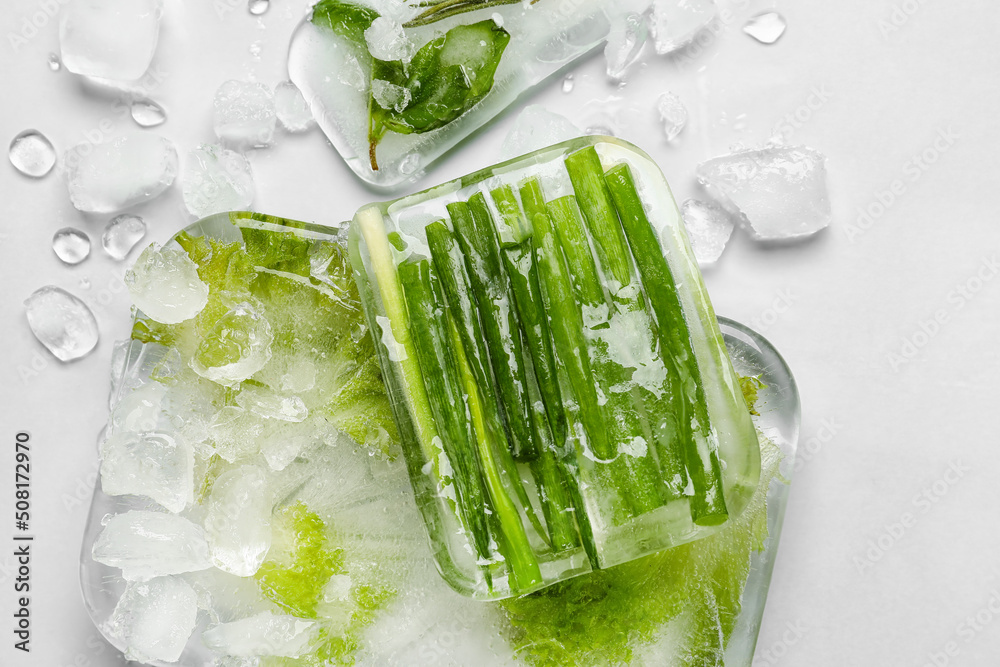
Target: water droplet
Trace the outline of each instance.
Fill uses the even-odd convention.
[[[42,134],[36,130],[31,129],[20,132],[10,143],[9,158],[12,164],[22,173],[30,177],[39,178],[49,173],[55,164],[56,160],[56,152],[51,142]]]
[[[91,281],[87,278],[80,278],[79,285],[81,289],[89,290],[91,286]]]
[[[154,127],[163,124],[166,120],[166,113],[162,106],[151,100],[145,99],[133,101],[131,105],[131,114],[134,121],[142,127]]]
[[[127,213],[116,217],[109,221],[102,236],[102,245],[106,253],[115,260],[121,261],[125,259],[129,253],[146,234],[146,226],[142,218]]]
[[[743,29],[745,33],[764,44],[773,44],[784,34],[787,24],[783,16],[776,12],[765,12],[752,17],[745,25]]]
[[[568,74],[562,81],[561,89],[563,93],[570,93],[574,89],[575,83],[574,78],[572,74]]]
[[[261,15],[268,11],[270,2],[267,0],[249,0],[248,7],[250,14],[257,16]]]
[[[91,310],[85,303],[75,296],[58,287],[49,285],[38,289],[24,302],[28,323],[35,337],[60,361],[70,361],[86,355],[96,347],[99,337],[97,322]]]
[[[61,70],[62,64],[60,57],[55,53],[50,53],[48,59],[48,65],[51,71],[56,72]]]
[[[53,237],[53,250],[59,259],[67,264],[74,265],[80,263],[89,256],[91,244],[88,236],[83,232],[74,228],[69,227],[58,230]]]
[[[262,45],[259,40],[250,44],[249,49],[250,54],[255,60],[259,60],[262,52]]]

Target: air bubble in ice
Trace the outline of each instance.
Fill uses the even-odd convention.
[[[41,178],[51,171],[56,161],[56,154],[52,143],[41,133],[36,130],[30,129],[21,132],[14,137],[9,148],[9,158],[14,167],[23,174],[35,178]]]
[[[690,199],[684,202],[682,209],[683,220],[692,249],[699,265],[708,266],[717,262],[731,236],[734,229],[734,220],[722,208],[715,204],[694,199]]]
[[[78,229],[68,227],[58,230],[53,237],[53,250],[59,259],[70,265],[78,264],[90,255],[91,243],[88,236]]]
[[[159,23],[162,11],[162,0],[65,0],[60,11],[59,37],[63,62],[67,70],[84,76],[121,81],[134,81],[142,77],[151,64],[159,36]]]
[[[95,541],[92,550],[94,561],[121,569],[123,578],[128,581],[146,581],[160,576],[199,571],[211,567],[205,535],[201,527],[182,517],[166,513],[135,510],[111,517],[104,525],[104,529]]]
[[[178,155],[172,142],[155,134],[135,131],[98,144],[84,143],[70,149],[64,157],[71,200],[76,208],[85,212],[112,213],[157,197],[173,184],[177,171]]]
[[[686,127],[688,120],[688,110],[678,96],[671,92],[665,92],[658,97],[657,108],[667,140],[672,141],[677,138]]]
[[[259,305],[241,301],[215,323],[210,331],[205,332],[191,361],[191,366],[200,376],[224,386],[232,387],[251,377],[265,366],[271,357],[272,330]]]
[[[101,483],[103,491],[109,495],[136,495],[150,498],[171,512],[177,513],[182,511],[193,502],[194,485],[193,481],[194,453],[192,447],[180,434],[156,431],[138,433],[123,430],[110,435],[101,446]]]
[[[262,564],[271,546],[271,511],[272,499],[265,472],[257,466],[247,465],[224,472],[214,482],[206,506],[206,514],[204,524],[213,563],[221,570],[242,577],[253,576]]]
[[[743,27],[744,32],[759,42],[766,44],[774,44],[785,32],[787,24],[783,16],[777,12],[772,11],[758,14],[751,18]]]
[[[828,226],[832,216],[827,186],[827,175],[824,155],[808,147],[789,147],[780,146],[738,152],[706,161],[698,166],[696,172],[699,181],[713,198],[731,213],[738,216],[741,223],[758,240],[783,240],[808,236]]]
[[[214,101],[214,126],[216,135],[221,139],[238,147],[264,147],[272,142],[276,119],[276,111],[272,92],[262,84],[235,80],[231,80],[222,84],[216,93]]]
[[[200,218],[216,213],[248,209],[254,200],[256,189],[249,161],[244,155],[217,145],[202,145],[188,153],[181,182],[182,193],[186,208],[193,215]]]
[[[145,315],[158,322],[166,324],[174,324],[190,319],[200,312],[208,302],[209,288],[198,276],[197,266],[183,250],[168,248],[160,249],[154,244],[146,248],[126,274],[125,281],[133,302]]]
[[[260,16],[268,11],[270,4],[270,0],[249,0],[248,5],[248,10],[251,15]]]
[[[110,635],[124,643],[126,658],[146,663],[155,661],[178,662],[196,625],[198,610],[197,592],[183,579],[175,576],[166,576],[143,582],[131,582],[127,585],[108,622],[107,628]]]
[[[657,54],[669,53],[687,45],[706,27],[715,19],[719,12],[713,0],[654,0],[651,24]]]
[[[60,361],[70,361],[84,356],[94,349],[99,339],[99,332],[96,320],[90,308],[80,299],[60,288],[50,285],[38,289],[24,301],[29,326],[37,339]]]
[[[274,96],[277,119],[288,132],[301,132],[311,127],[315,122],[308,104],[304,97],[297,87],[291,81],[284,81],[275,86]]]
[[[154,127],[163,124],[166,120],[166,113],[162,106],[154,101],[145,99],[133,101],[130,107],[131,116],[136,123],[142,127]]]
[[[129,214],[122,214],[110,220],[106,226],[102,236],[102,246],[106,253],[115,260],[122,261],[144,236],[146,232],[146,225],[141,217]]]

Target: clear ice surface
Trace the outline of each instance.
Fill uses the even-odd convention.
[[[159,33],[159,23],[162,11],[162,0],[68,0],[61,3],[59,34],[62,60],[68,71],[85,76],[120,81],[133,81],[141,78],[149,68],[156,49]]]
[[[171,512],[179,513],[193,502],[194,492],[194,453],[190,444],[178,433],[158,431],[142,432],[120,431],[108,436],[101,446],[101,482],[104,493],[111,495],[136,495],[150,498]]]
[[[302,399],[296,396],[286,396],[261,387],[247,386],[236,397],[236,402],[245,409],[265,419],[272,419],[289,422],[302,422],[308,417],[308,410]]]
[[[212,566],[209,559],[208,548],[203,529],[185,518],[171,514],[138,510],[132,510],[110,518],[95,543],[92,552],[95,561],[121,569],[123,578],[128,581],[145,581],[162,576],[203,570]]]
[[[240,148],[267,146],[272,143],[276,120],[276,110],[272,92],[264,84],[235,80],[229,80],[221,85],[217,91],[214,101],[214,127],[217,137],[227,143]]]
[[[36,290],[24,302],[29,326],[37,339],[60,361],[70,361],[84,356],[94,349],[99,339],[99,332],[96,320],[91,310],[83,301],[59,287],[48,285]]]
[[[126,393],[114,407],[110,416],[108,435],[113,435],[125,431],[135,433],[155,431],[161,423],[165,402],[167,398],[167,391],[165,386],[158,382],[149,382],[138,387],[131,391]]]
[[[151,243],[140,255],[133,266],[125,275],[125,282],[133,302],[146,316],[165,324],[176,324],[196,316],[208,302],[209,288],[198,276],[197,266],[182,249],[160,248]]]
[[[67,227],[59,230],[53,235],[53,250],[57,257],[66,264],[73,265],[80,263],[90,255],[91,244],[89,238],[84,232],[74,228]]]
[[[133,119],[140,127],[154,127],[163,124],[166,120],[166,113],[162,106],[152,100],[145,99],[133,101],[130,107],[130,112]]]
[[[764,44],[773,44],[784,34],[787,24],[783,16],[777,12],[771,11],[758,14],[751,18],[743,27],[744,32],[758,41]]]
[[[270,4],[270,0],[248,0],[248,10],[251,15],[260,16],[268,11]]]
[[[64,157],[70,197],[75,207],[81,211],[99,213],[112,213],[152,199],[163,193],[174,182],[178,164],[178,154],[172,142],[155,134],[137,131],[124,134],[99,144],[84,143],[71,148]]]
[[[146,225],[141,217],[129,214],[122,214],[111,219],[107,224],[102,235],[102,246],[105,252],[112,258],[119,261],[124,260],[132,249],[139,243],[146,233]]]
[[[510,159],[559,142],[584,135],[583,131],[562,115],[553,112],[540,105],[529,105],[521,111],[504,140],[501,149],[501,159]]]
[[[664,54],[680,49],[693,41],[700,31],[710,24],[719,15],[714,0],[653,0],[653,8],[651,25],[657,54]]]
[[[606,72],[609,77],[619,81],[624,80],[628,68],[637,61],[645,45],[648,34],[648,25],[647,14],[652,0],[617,0],[609,4],[608,13],[611,26],[605,46]]]
[[[746,150],[709,160],[697,166],[696,175],[709,194],[731,213],[737,215],[742,225],[758,240],[784,240],[808,236],[828,226],[832,217],[824,155],[808,147],[789,147],[779,146],[755,150]]]
[[[271,547],[271,522],[272,498],[265,472],[257,466],[246,465],[225,472],[214,481],[206,506],[204,525],[209,544],[213,564],[221,570],[240,577],[249,577],[256,573]]]
[[[191,362],[192,369],[203,377],[224,386],[233,387],[246,380],[263,368],[271,358],[272,331],[260,305],[241,301],[215,323],[212,329],[205,333]]]
[[[683,220],[691,246],[699,265],[706,266],[717,262],[733,232],[735,225],[731,216],[718,205],[694,199],[690,199],[684,202],[682,209]]]
[[[661,120],[665,135],[668,141],[672,141],[678,137],[686,127],[689,115],[686,107],[677,95],[671,92],[665,92],[659,96],[657,103],[657,110]]]
[[[200,218],[216,213],[248,209],[253,201],[256,191],[250,164],[244,155],[217,145],[200,145],[188,154],[181,180],[182,193],[186,208],[193,215]]]
[[[36,130],[30,129],[18,133],[11,142],[9,149],[9,158],[14,167],[23,174],[35,178],[41,178],[51,171],[56,161],[56,153],[52,144],[46,136]]]
[[[175,662],[179,659],[196,625],[198,610],[197,593],[184,579],[174,576],[155,578],[147,582],[130,582],[108,621],[107,632],[125,645],[126,658],[142,662],[160,661]]]
[[[310,107],[304,97],[295,84],[289,81],[285,81],[276,85],[274,91],[274,99],[277,119],[288,132],[303,132],[315,124]]]
[[[215,453],[230,463],[243,459],[249,458],[257,454],[260,447],[258,439],[264,428],[263,422],[251,413],[238,406],[223,406],[213,417],[209,425],[210,437],[215,447]]]
[[[374,58],[385,61],[401,60],[405,62],[411,59],[416,50],[415,46],[406,35],[400,22],[391,16],[381,16],[374,20],[364,34],[369,51]]]
[[[274,656],[296,658],[309,651],[319,629],[318,622],[287,615],[278,615],[271,612],[264,612],[254,616],[210,627],[202,635],[203,641],[207,647],[224,655],[240,657]]]

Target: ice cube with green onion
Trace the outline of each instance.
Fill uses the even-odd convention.
[[[415,491],[442,575],[453,588],[473,598],[496,599],[525,594],[593,570],[603,569],[710,536],[740,518],[759,482],[760,444],[669,188],[657,166],[635,147],[613,140],[588,138],[564,143],[414,195],[360,209],[351,225],[351,257],[379,355]]]

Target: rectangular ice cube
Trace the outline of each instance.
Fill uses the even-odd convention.
[[[667,182],[653,161],[630,144],[607,138],[587,137],[558,144],[402,199],[361,208],[351,226],[350,247],[361,296],[376,341],[415,491],[441,571],[451,587],[468,596],[487,599],[523,594],[598,567],[604,568],[713,534],[741,513],[757,485],[760,467],[757,437]]]
[[[159,23],[162,12],[162,0],[70,0],[62,3],[59,32],[62,62],[70,72],[90,77],[120,81],[133,81],[141,78],[149,67],[156,49],[159,33]]]

